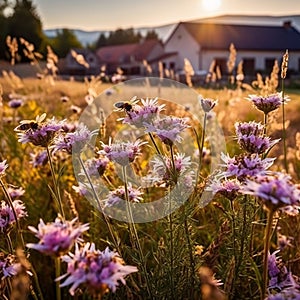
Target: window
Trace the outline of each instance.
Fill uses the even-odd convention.
[[[268,72],[268,74],[272,72],[275,60],[277,59],[273,58],[266,58],[265,61],[265,70],[267,74]]]
[[[175,62],[170,62],[169,65],[169,67],[171,70],[175,70]]]
[[[251,76],[255,75],[255,59],[253,58],[243,58],[243,71],[245,76]]]

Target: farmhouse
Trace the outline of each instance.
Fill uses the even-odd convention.
[[[71,50],[67,55],[62,64],[61,62],[60,69],[61,73],[64,73],[72,75],[85,75],[98,74],[100,71],[100,67],[99,62],[97,57],[91,50],[87,49],[75,48],[77,49],[71,49]]]
[[[248,75],[254,75],[257,71],[269,73],[273,66],[275,58],[280,63],[285,50],[289,49],[289,68],[290,72],[300,72],[300,34],[291,24],[291,22],[284,22],[283,26],[264,26],[219,24],[182,22],[178,24],[165,43],[164,47],[165,53],[170,55],[162,60],[166,68],[171,68],[177,71],[183,70],[184,58],[188,59],[195,70],[209,70],[210,64],[214,59],[221,70],[222,74],[226,74],[227,68],[226,64],[228,59],[229,49],[230,44],[233,43],[237,51],[236,63],[243,60],[243,65],[244,73]]]
[[[99,60],[102,65],[106,65],[107,72],[110,74],[114,73],[119,66],[122,69],[125,75],[146,75],[146,71],[143,62],[146,61],[153,61],[164,53],[163,45],[159,41],[154,39],[146,40],[139,43],[119,45],[110,46],[106,46],[101,48],[96,51],[96,54]]]

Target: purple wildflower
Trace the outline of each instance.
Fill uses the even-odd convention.
[[[17,187],[9,186],[7,189],[7,191],[9,195],[12,199],[15,199],[21,197],[23,194],[24,196],[25,191],[22,187],[18,188]]]
[[[163,110],[165,105],[158,105],[157,98],[153,99],[149,99],[148,98],[144,99],[141,99],[142,106],[138,105],[135,105],[132,110],[128,111],[126,116],[127,117],[123,118],[123,123],[134,125],[138,128],[144,127],[144,123],[146,123],[151,124],[158,114]]]
[[[272,255],[268,254],[268,271],[270,279],[269,280],[268,289],[269,291],[274,290],[281,290],[289,288],[295,288],[293,289],[299,288],[299,286],[295,281],[291,272],[289,272],[284,264],[281,259],[281,258],[276,256],[276,254],[281,250],[277,250],[272,253]]]
[[[111,207],[121,202],[126,200],[125,194],[125,190],[124,186],[121,186],[114,190],[109,192],[109,193],[106,199],[105,200],[105,204],[107,207]],[[129,182],[128,187],[128,194],[129,202],[137,203],[143,200],[143,198],[141,196],[144,194],[139,190],[141,189],[137,189],[133,188],[131,184]]]
[[[79,238],[81,234],[89,229],[89,225],[87,224],[82,225],[77,223],[77,217],[71,221],[65,221],[58,217],[57,217],[54,222],[46,224],[41,218],[37,229],[31,226],[27,227],[34,233],[36,237],[40,239],[39,243],[36,244],[30,243],[25,246],[39,251],[47,255],[53,255],[58,257],[68,252]]]
[[[6,164],[6,160],[5,160],[1,162],[0,163],[0,178],[5,175],[5,172],[8,167],[8,164]]]
[[[0,252],[0,280],[4,279],[5,278],[14,276],[18,274],[21,269],[21,265],[17,260],[16,256],[15,256],[11,254],[5,255],[4,253]]]
[[[236,122],[234,126],[235,126],[236,133],[237,137],[246,135],[247,136],[254,135],[258,136],[263,135],[264,129],[264,125],[259,122],[251,121],[249,122]]]
[[[82,196],[87,196],[90,192],[88,187],[84,184],[80,182],[79,181],[79,185],[77,186],[73,185],[72,187],[75,192]]]
[[[0,210],[0,231],[3,232],[7,232],[10,228],[10,226],[16,222],[15,215],[16,213],[16,216],[18,220],[26,216],[27,216],[26,208],[25,207],[24,203],[20,200],[15,200],[12,202],[15,213],[14,215],[14,213],[11,207],[5,201],[1,201]]]
[[[178,153],[174,155],[174,168],[172,162],[170,158],[165,156],[163,157],[156,157],[150,162],[151,168],[150,174],[144,178],[146,185],[158,183],[160,186],[171,185],[175,183],[182,191],[189,192],[193,186],[195,181],[195,175],[192,165],[191,158],[187,157],[183,154]]]
[[[99,151],[98,154],[102,154],[107,156],[107,158],[111,161],[113,161],[123,166],[125,166],[134,161],[136,157],[140,154],[140,148],[142,145],[148,143],[146,142],[142,142],[139,140],[135,141],[134,143],[130,142],[115,143],[111,143],[111,139],[110,138],[108,146],[102,142],[101,142],[103,149],[104,150]]]
[[[54,142],[53,149],[54,147],[54,152],[59,151],[65,151],[70,154],[72,154],[72,151],[81,152],[86,144],[89,143],[92,137],[95,133],[97,131],[90,131],[84,124],[80,123],[76,129],[75,132],[69,132],[65,134],[58,135]]]
[[[232,158],[227,154],[221,153],[221,159],[225,162],[222,166],[227,169],[222,173],[221,172],[221,177],[229,177],[236,176],[238,180],[242,181],[249,177],[255,176],[258,174],[266,174],[267,170],[274,162],[275,158],[269,158],[261,159],[258,154],[252,154],[236,156]]]
[[[69,291],[71,295],[74,295],[78,287],[85,287],[91,295],[102,295],[110,291],[115,292],[120,283],[126,284],[124,277],[139,270],[135,266],[124,265],[123,261],[117,253],[107,248],[103,251],[97,250],[94,244],[87,243],[83,248],[79,249],[78,245],[76,244],[74,255],[71,253],[62,257],[62,260],[68,264],[67,273],[56,279],[57,281],[68,277],[60,286],[63,287],[71,285]]]
[[[288,97],[282,98],[282,92],[279,93],[277,93],[269,95],[265,97],[263,96],[253,95],[249,95],[249,96],[248,100],[252,101],[253,105],[259,110],[264,112],[266,114],[280,107],[280,105],[290,100],[289,99]]]
[[[176,142],[181,142],[183,138],[179,135],[183,130],[189,127],[191,127],[186,123],[188,122],[188,118],[180,118],[168,116],[162,119],[155,119],[152,124],[146,123],[144,124],[146,128],[146,132],[151,132],[156,133],[159,138],[160,138],[162,142],[168,145],[171,145]]]
[[[272,294],[268,296],[265,300],[300,300],[300,292],[298,289],[291,287],[292,288],[287,288],[276,294],[272,295]]]
[[[22,143],[31,143],[36,146],[47,147],[50,145],[56,133],[60,131],[62,127],[63,121],[59,121],[55,120],[55,117],[44,122],[39,123],[37,122],[33,124],[36,125],[25,130],[19,130],[20,126],[14,129],[17,131],[18,139],[18,141]]]
[[[208,186],[206,189],[213,192],[213,194],[220,194],[230,200],[234,200],[237,197],[241,187],[241,185],[239,181],[235,179],[222,179],[224,180],[218,179],[214,179]]]
[[[34,153],[30,153],[30,157],[31,157],[30,163],[32,164],[34,168],[36,168],[40,166],[44,166],[46,165],[48,161],[48,158],[47,151],[45,150]]]
[[[242,149],[243,149],[250,153],[256,153],[260,154],[265,152],[273,147],[277,143],[281,140],[279,139],[273,141],[268,137],[263,135],[263,126],[259,123],[254,122],[246,123],[248,122],[242,123],[238,123],[238,121],[235,125],[238,142]]]
[[[23,99],[13,99],[8,102],[9,107],[13,108],[14,109],[18,108],[23,105]]]
[[[102,176],[104,173],[106,169],[109,162],[109,159],[105,156],[98,156],[100,157],[90,159],[85,162],[86,168],[86,170],[90,177],[91,176]]]
[[[211,111],[216,105],[218,102],[219,101],[208,98],[202,98],[202,96],[200,96],[199,99],[201,106],[205,113],[207,113]]]
[[[295,185],[291,182],[291,176],[281,173],[277,173],[273,175],[258,175],[251,180],[246,180],[245,184],[242,190],[243,193],[253,195],[260,198],[263,202],[266,207],[274,211],[282,208],[290,206],[294,206],[299,207],[300,193],[300,189]]]

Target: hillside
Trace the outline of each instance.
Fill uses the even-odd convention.
[[[278,26],[282,25],[284,21],[291,21],[293,26],[300,31],[300,15],[271,16],[266,15],[264,16],[240,15],[221,15],[215,17],[203,18],[195,20],[187,20],[190,22],[209,22],[220,23],[229,24],[227,23],[236,24],[246,24],[253,25],[251,24],[271,25]],[[92,31],[86,31],[78,29],[73,29],[71,28],[80,42],[86,46],[86,45],[94,43],[103,32],[107,36],[111,32],[106,30]],[[156,31],[160,39],[164,42],[169,36],[175,27],[177,23],[172,23],[174,24],[170,24],[154,27],[146,27],[136,28],[135,30],[139,32],[144,36],[146,35],[147,31],[152,30]],[[58,28],[54,29],[48,29],[43,32],[49,37],[54,37],[59,29]]]

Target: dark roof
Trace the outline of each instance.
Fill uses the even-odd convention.
[[[148,63],[152,63],[157,62],[164,59],[172,57],[178,55],[178,52],[169,52],[165,53],[148,61]]]
[[[97,50],[96,53],[100,60],[106,63],[119,63],[125,60],[130,60],[130,57],[134,58],[137,61],[141,61],[147,58],[150,53],[156,45],[161,43],[157,40],[149,39],[151,40],[146,40],[140,43],[128,44],[108,46],[103,47]]]
[[[293,26],[281,26],[247,25],[199,23],[182,22],[178,26],[183,25],[187,30],[201,46],[201,48],[208,49],[227,49],[232,42],[238,50],[277,50],[284,51],[285,49],[292,50],[300,50],[300,34]],[[172,34],[173,35],[176,30],[176,28]]]

